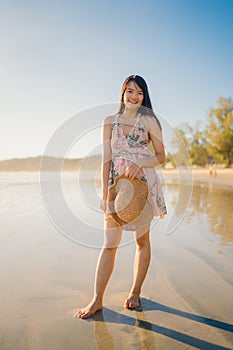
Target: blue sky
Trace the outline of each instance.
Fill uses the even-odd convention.
[[[142,75],[147,81],[154,109],[164,117],[172,126],[187,122],[191,124],[201,120],[205,123],[209,108],[216,105],[219,96],[232,97],[233,93],[233,0],[179,0],[111,1],[103,0],[97,1],[19,1],[13,0],[0,2],[1,19],[0,26],[1,43],[0,48],[0,114],[1,118],[0,139],[0,159],[42,155],[49,140],[58,127],[70,117],[81,111],[97,105],[118,102],[121,86],[125,78],[132,73]],[[102,116],[93,116],[93,125],[101,123]],[[81,150],[76,152],[77,157],[82,156]]]

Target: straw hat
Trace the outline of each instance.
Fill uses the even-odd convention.
[[[149,193],[147,184],[138,178],[130,179],[123,174],[116,178],[114,184],[109,187],[108,201],[109,205],[109,213],[113,218],[116,223],[121,226],[129,223],[134,222],[137,226],[148,223],[152,220],[153,216],[151,206],[148,201],[148,193]]]

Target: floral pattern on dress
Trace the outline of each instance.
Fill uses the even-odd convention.
[[[116,178],[122,174],[123,174],[127,167],[138,160],[144,158],[150,158],[151,153],[148,147],[150,142],[148,133],[141,119],[141,115],[139,113],[135,123],[127,138],[124,134],[122,126],[119,120],[119,114],[117,114],[112,124],[112,136],[111,140],[112,160],[110,168],[108,185],[111,186]],[[162,190],[158,176],[154,168],[145,168],[143,167],[138,174],[138,177],[144,182],[148,184],[149,190],[149,200],[152,205],[154,216],[162,218],[167,212]]]

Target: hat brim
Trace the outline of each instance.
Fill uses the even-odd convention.
[[[138,178],[130,179],[123,174],[116,178],[113,185],[109,186],[108,201],[108,207],[109,211],[108,213],[119,226],[123,226],[132,222],[136,227],[140,227],[151,222],[152,218],[153,218],[152,207],[148,200],[149,189],[147,184]],[[129,191],[130,186],[134,190]]]

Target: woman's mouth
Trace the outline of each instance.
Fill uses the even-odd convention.
[[[127,101],[132,104],[137,104],[139,102],[135,101]]]

